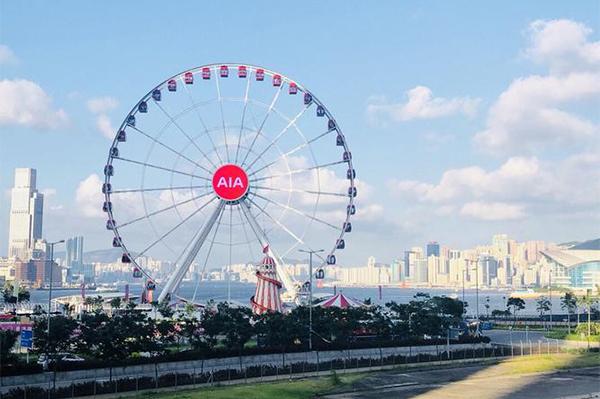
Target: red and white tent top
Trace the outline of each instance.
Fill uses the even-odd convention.
[[[351,307],[361,307],[365,304],[353,298],[345,296],[342,292],[335,295],[316,304],[316,306],[319,306],[327,308],[332,306],[337,307],[344,309]]]

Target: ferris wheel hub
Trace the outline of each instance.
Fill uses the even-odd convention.
[[[248,175],[242,167],[234,164],[225,164],[218,168],[213,175],[212,180],[212,186],[215,193],[222,200],[230,202],[237,201],[244,197],[248,193],[249,183]]]

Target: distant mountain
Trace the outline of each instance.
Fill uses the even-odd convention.
[[[596,239],[590,240],[580,243],[575,244],[568,249],[577,250],[600,250],[600,238]]]

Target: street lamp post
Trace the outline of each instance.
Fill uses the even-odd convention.
[[[313,271],[312,262],[313,254],[323,252],[325,251],[323,249],[315,250],[304,250],[300,249],[299,252],[308,253],[309,255],[309,329],[308,334],[309,352],[313,351],[312,350],[312,316],[313,298],[312,294],[313,286],[312,282],[313,278]]]
[[[52,289],[53,283],[53,267],[54,259],[53,261],[54,251],[54,246],[57,244],[64,243],[66,240],[61,240],[47,244],[50,246],[50,277],[49,284],[48,307],[48,311],[47,328],[46,357],[47,361],[49,361],[48,355],[49,355],[50,332],[51,312]]]

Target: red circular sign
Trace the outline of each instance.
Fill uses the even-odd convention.
[[[212,180],[212,185],[215,192],[220,198],[226,201],[236,201],[243,197],[248,192],[248,177],[245,171],[239,166],[232,164],[227,164],[218,168],[214,174]]]

